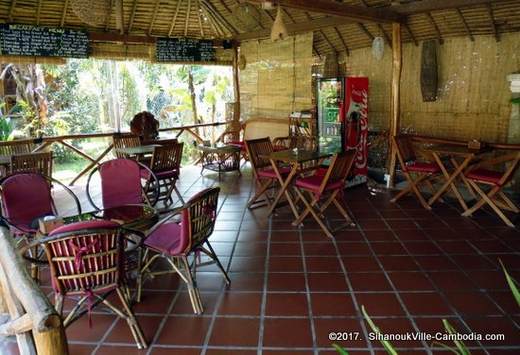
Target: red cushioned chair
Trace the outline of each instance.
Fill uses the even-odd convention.
[[[235,130],[233,131],[227,131],[225,132],[220,136],[218,141],[220,141],[225,144],[235,146],[239,148],[240,148],[242,158],[246,161],[248,161],[249,160],[246,148],[245,143],[241,137],[243,134],[243,130]]]
[[[325,212],[330,205],[334,204],[349,225],[353,225],[353,220],[342,205],[345,204],[343,193],[347,178],[349,175],[353,165],[356,153],[355,149],[343,153],[334,155],[331,161],[327,171],[324,175],[317,172],[322,169],[319,165],[302,171],[302,175],[295,180],[294,184],[296,192],[306,208],[293,223],[294,226],[301,224],[306,217],[311,214],[328,237],[333,237],[332,233],[325,224]],[[310,176],[306,175],[309,170],[314,170],[314,174]],[[335,229],[336,230],[343,228],[344,224]]]
[[[255,195],[250,200],[247,205],[248,208],[254,208],[264,206],[257,203],[265,203],[269,208],[271,205],[271,198],[268,194],[270,189],[276,188],[280,186],[279,181],[269,159],[264,158],[275,150],[274,149],[270,139],[267,137],[258,139],[248,140],[245,141],[247,151],[253,170],[253,175],[257,186]],[[279,170],[281,175],[288,175],[290,172],[290,168],[286,167],[280,167]],[[263,195],[266,200],[259,200]]]
[[[419,189],[420,184],[426,184],[433,193],[433,187],[430,180],[436,177],[441,177],[441,170],[437,163],[425,161],[418,161],[412,144],[411,137],[406,135],[399,135],[390,139],[396,151],[398,160],[403,174],[408,182],[408,186],[397,194],[390,202],[395,202],[409,193],[413,192],[421,204],[424,208],[430,210],[431,208],[421,193]],[[413,174],[416,178],[412,177]]]
[[[49,236],[38,241],[44,247],[50,267],[52,284],[55,294],[55,308],[62,315],[64,297],[79,296],[79,301],[63,321],[65,328],[87,311],[89,316],[89,324],[91,323],[90,314],[92,308],[101,302],[120,317],[127,321],[137,345],[141,349],[147,346],[140,327],[129,305],[129,291],[125,281],[124,273],[125,257],[124,249],[126,243],[119,224],[111,221],[101,220],[92,220],[65,225],[52,231]],[[107,299],[110,294],[115,291],[122,305],[121,310]]]
[[[138,282],[138,293],[137,298],[140,302],[143,279],[147,277],[169,273],[177,273],[187,285],[194,312],[200,315],[203,311],[203,307],[196,282],[196,268],[210,264],[216,264],[223,275],[228,285],[231,283],[229,278],[208,240],[213,231],[216,218],[220,188],[216,187],[204,190],[195,195],[182,207],[167,216],[149,231],[144,242],[146,249],[143,259],[143,265]],[[158,258],[164,259],[172,266],[170,270],[152,271],[152,266]],[[201,262],[200,252],[206,255],[211,259],[207,262]],[[181,215],[180,224],[172,220],[173,216]],[[194,257],[192,262],[187,261],[190,257]]]
[[[470,216],[476,211],[487,204],[491,207],[496,214],[510,227],[516,227],[509,218],[504,214],[502,210],[507,210],[516,213],[520,212],[519,208],[506,196],[502,190],[513,178],[517,169],[520,167],[520,151],[516,150],[493,159],[486,160],[473,166],[467,171],[464,174],[472,188],[480,195],[481,199],[463,213],[463,216]],[[492,166],[500,165],[507,164],[508,166],[505,171],[492,170]],[[484,191],[479,185],[489,186],[488,190]]]
[[[172,143],[155,148],[150,165],[150,168],[154,173],[156,175],[159,191],[158,201],[163,201],[167,205],[174,204],[171,195],[174,190],[179,200],[184,205],[184,201],[179,191],[176,186],[176,183],[180,175],[180,168],[184,143]],[[153,179],[150,179],[150,175],[147,170],[142,170],[142,175],[145,179],[150,180],[149,187],[153,183]]]
[[[101,196],[103,208],[108,208],[129,205],[139,205],[145,203],[153,207],[157,202],[159,194],[159,186],[156,175],[146,166],[134,160],[118,158],[102,163],[95,169],[89,175],[86,186],[87,197],[92,206],[99,211],[101,209],[94,201],[91,190],[92,180],[98,173],[101,181]],[[146,178],[142,177],[146,174]]]

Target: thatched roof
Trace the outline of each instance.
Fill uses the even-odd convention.
[[[93,15],[95,0],[0,0],[0,21],[8,23],[18,23],[86,29],[93,32],[110,32],[134,35],[209,38],[226,38],[249,39],[265,37],[276,15],[276,9],[263,10],[258,1],[227,0],[108,0],[109,16],[96,16],[98,24],[88,24],[82,21],[73,7],[82,2],[85,15]],[[417,41],[434,38],[442,39],[454,36],[473,36],[483,34],[494,34],[499,41],[501,33],[520,30],[520,0],[493,1],[471,0],[344,0],[343,4],[374,8],[383,8],[382,12],[396,11],[404,16],[403,41]],[[353,20],[286,6],[283,10],[284,21],[292,32],[305,31],[314,26],[314,49],[317,54],[346,51],[371,45],[374,36],[384,36],[388,41],[391,36],[391,24]],[[118,5],[122,1],[122,11],[118,11]],[[334,0],[325,0],[336,5]]]

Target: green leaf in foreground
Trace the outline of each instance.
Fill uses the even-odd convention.
[[[504,272],[507,282],[509,286],[518,305],[520,306],[520,292],[518,284],[514,279],[510,276],[501,260],[499,258],[499,261]]]
[[[377,334],[381,334],[380,330],[375,324],[369,316],[365,309],[363,305],[362,304],[361,309],[362,313],[366,321],[370,327],[373,332]],[[390,342],[386,340],[381,340],[381,342],[388,354],[393,355],[397,355],[398,353]]]
[[[338,353],[338,354],[343,355],[349,355],[347,351],[348,350],[346,350],[337,344],[333,343],[332,345]]]
[[[461,355],[468,355],[471,353],[470,352],[462,341],[458,340],[454,340],[456,347]],[[456,334],[457,332],[449,322],[445,319],[442,320],[444,326],[446,330],[449,334]]]

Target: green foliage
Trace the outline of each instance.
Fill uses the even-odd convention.
[[[515,98],[511,99],[511,102],[514,104],[520,104],[520,97]]]
[[[347,351],[348,350],[346,350],[337,344],[333,343],[332,345],[338,353],[338,354],[343,355],[349,355]]]
[[[1,103],[0,106],[0,112],[2,112],[0,115],[0,141],[4,141],[11,140],[14,129],[14,127],[9,116],[4,114],[3,114],[5,106],[5,103]]]
[[[371,330],[378,335],[381,334],[380,330],[375,324],[369,316],[364,307],[362,304],[361,309],[362,313]],[[398,353],[390,342],[386,340],[381,340],[381,342],[388,354],[393,355],[397,355]]]
[[[517,281],[513,279],[507,271],[501,260],[499,260],[500,263],[506,278],[506,280],[518,305],[519,305],[520,308],[520,294],[519,285]]]

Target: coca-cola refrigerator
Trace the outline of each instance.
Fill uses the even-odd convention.
[[[319,79],[317,83],[317,92],[316,96],[317,106],[317,124],[318,146],[320,150],[330,153],[335,153],[355,148],[357,152],[352,179],[350,179],[348,185],[351,186],[367,182],[367,160],[368,112],[368,77],[343,77],[336,78]]]

